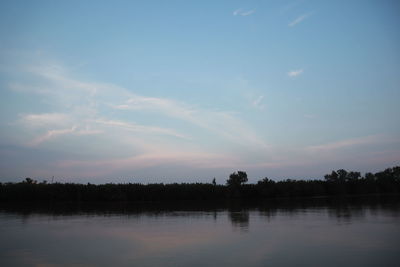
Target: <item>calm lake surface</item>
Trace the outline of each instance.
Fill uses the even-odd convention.
[[[3,204],[0,208],[0,266],[187,266],[400,266],[400,203],[398,197],[374,198],[293,200],[246,204],[240,203],[222,203],[216,204],[194,203],[134,204],[130,203],[106,204],[83,204],[31,205],[21,204],[12,206]]]

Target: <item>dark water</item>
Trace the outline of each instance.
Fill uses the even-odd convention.
[[[0,210],[0,266],[215,266],[400,266],[400,205],[399,198],[374,198],[304,200],[247,204],[239,203],[230,203],[208,204],[204,203],[132,204],[127,203],[109,204],[90,204],[80,205],[74,204],[42,205],[1,205]]]

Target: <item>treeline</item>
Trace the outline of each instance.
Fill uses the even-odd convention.
[[[116,184],[111,183],[98,185],[94,184],[56,183],[38,182],[30,178],[18,183],[0,183],[0,202],[27,201],[45,201],[49,202],[72,201],[130,201],[203,200],[240,199],[255,199],[289,197],[307,197],[326,196],[347,195],[400,193],[400,167],[394,167],[375,173],[367,173],[363,176],[358,172],[351,172],[341,169],[326,175],[324,180],[293,180],[289,179],[277,182],[266,177],[255,184],[245,184],[248,180],[246,172],[240,171],[231,174],[225,185],[217,185],[214,178],[213,183],[206,183],[140,184],[136,183]]]

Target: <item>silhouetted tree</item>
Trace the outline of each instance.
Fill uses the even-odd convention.
[[[239,172],[235,172],[231,174],[230,174],[229,178],[227,181],[227,185],[230,186],[239,186],[247,182],[248,180],[246,172],[242,171],[237,171]]]
[[[264,178],[256,183],[259,185],[265,185],[275,181],[271,180],[267,177]]]
[[[339,169],[338,171],[337,169],[338,179],[338,180],[342,182],[346,180],[347,176],[347,171],[343,169]]]
[[[332,171],[331,174],[326,174],[324,177],[327,182],[336,182],[338,179],[338,174],[334,171]]]
[[[242,171],[238,171],[231,174],[230,174],[229,178],[226,183],[228,188],[228,195],[231,197],[237,198],[241,197],[244,190],[244,188],[242,188],[242,184],[246,183],[248,181],[246,172]],[[252,194],[247,194],[249,190],[245,190],[246,195],[250,195]]]
[[[346,180],[349,181],[357,181],[361,176],[360,172],[356,172],[350,171],[352,172],[347,173]]]
[[[26,178],[25,179],[25,183],[30,184],[35,184],[38,182],[28,177]]]
[[[372,182],[376,179],[375,178],[374,174],[373,174],[369,172],[365,174],[365,179],[370,182]]]

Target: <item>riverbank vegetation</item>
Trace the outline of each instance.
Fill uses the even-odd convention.
[[[225,185],[217,185],[213,179],[210,183],[179,183],[166,184],[162,183],[152,184],[127,183],[119,184],[110,183],[104,184],[98,184],[56,183],[38,182],[30,178],[26,178],[22,182],[14,183],[0,183],[0,202],[27,201],[48,201],[52,202],[69,201],[137,201],[196,200],[243,199],[255,199],[289,197],[306,197],[350,195],[400,193],[400,167],[393,167],[377,173],[367,173],[363,176],[358,172],[342,170],[333,171],[329,174],[325,175],[324,180],[296,180],[288,179],[280,181],[275,181],[266,177],[253,184],[247,184],[248,179],[246,172],[240,171],[232,173],[227,180]]]

